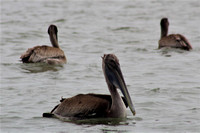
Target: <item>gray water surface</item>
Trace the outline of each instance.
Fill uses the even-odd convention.
[[[2,133],[12,132],[17,133],[37,132],[58,133],[94,133],[122,133],[145,132],[200,132],[200,30],[199,26],[200,22],[200,0],[179,0],[167,1],[154,0],[142,1],[138,0],[120,1],[98,1],[90,0],[76,1],[72,0],[46,1],[1,0],[1,6],[0,32],[1,40],[0,44],[1,48],[1,87],[0,92],[1,98],[0,102],[1,112],[0,117]],[[136,109],[136,116],[132,116],[131,111],[127,109],[128,118],[124,121],[114,124],[89,124],[91,123],[80,124],[69,122],[63,122],[56,119],[43,118],[41,113],[50,111],[59,101],[61,97],[70,97],[80,93],[94,93],[109,94],[102,71],[101,64],[102,61],[101,56],[106,53],[114,53],[119,59],[124,77],[130,94]],[[63,66],[51,66],[39,64],[22,64],[19,60],[20,55],[29,48],[38,45],[50,45],[47,29],[50,24],[55,24],[58,28],[58,38],[60,46],[65,52],[67,57],[68,63]],[[171,50],[157,50],[158,42],[160,35],[160,19],[163,17],[168,17],[170,22],[169,33],[179,33],[185,35],[193,46],[193,51]]]

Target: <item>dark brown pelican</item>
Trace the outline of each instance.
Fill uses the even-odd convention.
[[[159,42],[159,49],[165,47],[167,47],[178,48],[186,50],[191,50],[192,48],[191,44],[189,42],[183,35],[179,34],[172,34],[168,35],[168,31],[169,23],[167,18],[162,18],[160,23],[161,27],[161,36]]]
[[[36,46],[32,48],[29,48],[25,53],[21,55],[20,59],[21,59],[23,63],[35,63],[40,62],[50,64],[62,64],[66,63],[66,58],[64,52],[59,48],[58,41],[57,33],[58,31],[56,26],[54,25],[50,25],[48,29],[48,33],[50,38],[51,43],[53,47],[47,46],[46,45],[40,46]]]
[[[52,113],[45,113],[44,112],[43,117],[48,117],[65,118],[78,119],[97,118],[101,117],[102,118],[122,118],[126,117],[126,104],[128,105],[134,116],[135,114],[135,110],[133,105],[128,91],[121,71],[119,62],[116,56],[112,54],[105,54],[102,58],[102,66],[105,78],[106,81],[111,95],[95,94],[80,94],[70,98],[64,99],[62,99],[60,104],[55,107],[51,112]],[[121,90],[121,91],[124,96],[123,99],[120,95],[117,90],[117,88]]]

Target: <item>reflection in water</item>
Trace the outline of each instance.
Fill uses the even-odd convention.
[[[99,118],[85,119],[79,120],[81,119],[77,120],[68,118],[64,117],[59,119],[65,122],[69,122],[77,124],[88,124],[93,125],[97,124],[112,125],[128,125],[128,123],[127,118]]]
[[[21,68],[25,70],[24,72],[27,73],[37,73],[49,71],[57,71],[63,68],[63,66],[61,65],[50,65],[42,63],[30,63],[28,64],[21,64],[20,67]]]
[[[105,133],[127,133],[129,131],[125,130],[118,130],[106,129],[102,129],[102,132]]]
[[[140,121],[144,120],[140,117],[136,117],[120,118],[98,118],[82,119],[76,119],[73,117],[74,118],[70,117],[59,117],[59,121],[60,120],[64,122],[66,122],[73,123],[79,125],[95,125],[100,124],[112,126],[127,125],[135,125],[136,123],[136,121]],[[49,113],[45,113],[45,114],[49,115],[47,114],[52,115]],[[46,117],[47,118],[42,117],[45,119],[50,119]],[[54,118],[57,118],[55,115]]]
[[[175,52],[176,53],[180,53],[180,54],[185,52],[189,52],[181,49],[172,48],[166,47],[161,49],[160,50],[161,55],[165,56],[166,57],[170,57],[173,55],[171,54]]]

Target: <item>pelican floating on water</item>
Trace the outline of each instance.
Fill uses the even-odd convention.
[[[160,23],[161,27],[161,36],[159,42],[159,47],[158,47],[159,49],[165,47],[178,48],[186,50],[191,50],[192,48],[191,44],[189,42],[183,35],[179,34],[172,34],[168,35],[168,32],[169,22],[167,18],[162,18]]]
[[[98,118],[122,118],[126,117],[126,104],[130,109],[134,116],[136,112],[133,105],[128,91],[121,71],[119,62],[116,56],[112,54],[105,54],[102,58],[102,67],[107,84],[111,95],[95,94],[80,94],[70,98],[60,100],[61,103],[54,108],[51,112],[52,113],[43,113],[43,117],[47,117],[66,118],[77,119]],[[124,97],[121,97],[116,88],[120,89]]]
[[[56,26],[54,25],[50,25],[48,29],[48,33],[50,38],[51,43],[53,47],[47,46],[46,45],[40,46],[36,46],[32,48],[30,48],[23,54],[22,54],[20,58],[23,63],[35,63],[40,62],[50,64],[62,64],[66,63],[66,58],[64,53],[60,48],[58,44],[58,40],[57,33],[58,31]]]

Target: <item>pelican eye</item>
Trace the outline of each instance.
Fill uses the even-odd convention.
[[[116,61],[112,60],[111,59],[108,63],[108,67],[111,69],[118,67],[117,66],[117,65]]]

